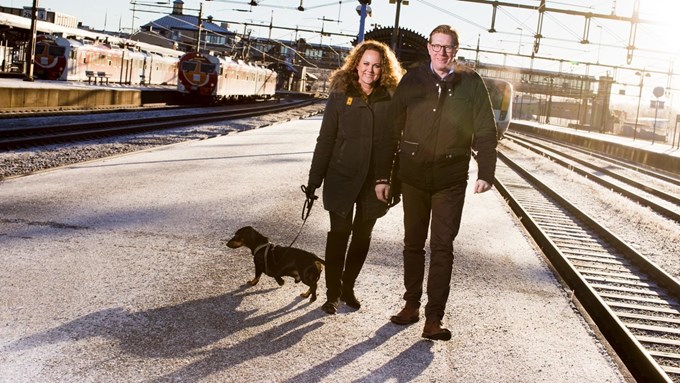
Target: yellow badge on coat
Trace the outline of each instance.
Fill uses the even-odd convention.
[[[351,104],[352,106],[353,99],[352,97],[348,97],[346,103],[346,105],[350,106]]]

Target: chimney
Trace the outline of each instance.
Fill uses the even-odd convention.
[[[175,15],[182,15],[183,13],[183,8],[184,2],[181,0],[175,0],[173,4],[173,9],[172,14]]]

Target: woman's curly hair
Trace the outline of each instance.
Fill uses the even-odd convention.
[[[378,52],[381,56],[381,74],[377,84],[384,87],[391,92],[396,88],[404,72],[403,68],[390,48],[385,44],[378,41],[370,40],[365,40],[354,47],[346,58],[341,68],[333,72],[330,78],[330,91],[344,93],[351,89],[361,90],[358,80],[358,73],[356,69],[363,55],[366,50],[372,50]]]

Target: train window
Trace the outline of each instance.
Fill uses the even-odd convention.
[[[204,73],[211,73],[215,72],[215,65],[213,64],[208,64],[204,63],[202,64],[201,65],[201,72]]]
[[[49,49],[49,54],[52,56],[63,56],[65,53],[65,47],[59,46],[50,46]]]
[[[500,108],[502,103],[505,92],[505,87],[501,85],[496,85],[498,86],[490,86],[488,90],[492,105],[496,109]]]
[[[36,54],[40,55],[44,54],[46,48],[44,44],[36,44],[35,51]]]
[[[182,68],[181,66],[182,71],[188,71],[192,72],[196,70],[197,64],[196,62],[191,62],[187,61],[182,63]]]

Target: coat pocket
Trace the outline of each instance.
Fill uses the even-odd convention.
[[[403,156],[408,157],[415,158],[418,153],[420,144],[419,143],[405,140],[404,139],[401,143],[400,150],[402,158]]]
[[[425,165],[422,160],[422,149],[419,143],[405,140],[402,140],[399,153],[399,169],[398,173],[401,179],[410,184],[420,184],[424,182]]]

